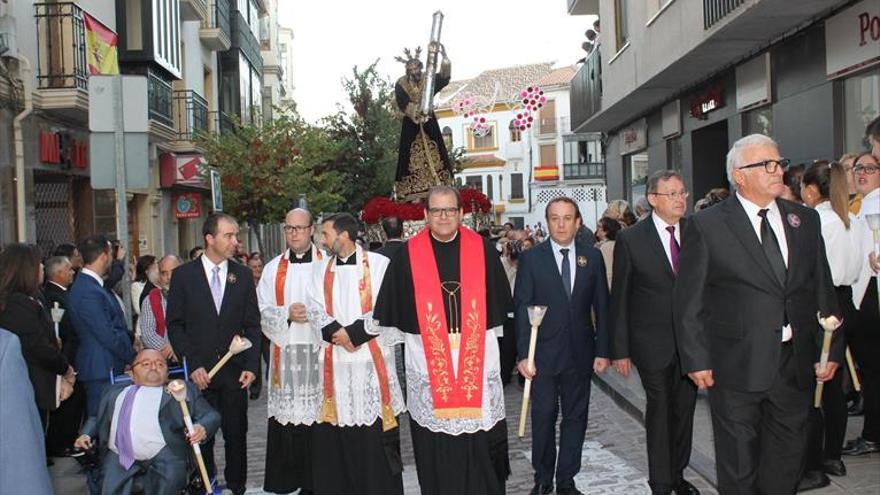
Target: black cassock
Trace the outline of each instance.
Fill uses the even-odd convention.
[[[489,430],[455,435],[432,431],[411,419],[410,423],[420,487],[423,495],[499,495],[505,493],[505,481],[510,473],[506,422],[503,418]],[[388,268],[372,315],[382,326],[395,327],[405,333],[419,335],[419,329],[409,253],[407,246],[400,249]],[[484,248],[486,263],[487,329],[502,326],[512,307],[509,285],[497,251],[489,242],[484,240]],[[460,236],[448,243],[438,242],[432,236],[431,240],[441,282],[460,282]],[[445,314],[450,315],[450,300],[444,296]],[[461,322],[460,304],[454,318]],[[485,363],[486,367],[494,366],[498,370],[499,363]]]
[[[405,75],[395,83],[395,96],[397,105],[402,115],[402,122],[399,146],[398,163],[395,181],[395,189],[398,199],[412,199],[422,195],[439,182],[447,185],[452,183],[453,170],[435,113],[431,112],[429,120],[420,126],[413,121],[413,117],[417,114],[425,79],[416,84],[411,83]],[[435,78],[435,95],[449,84],[451,77],[442,70]],[[420,134],[424,131],[424,141]]]

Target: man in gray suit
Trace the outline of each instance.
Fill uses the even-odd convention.
[[[18,338],[4,329],[0,329],[0,436],[3,440],[0,449],[0,493],[26,493],[36,495],[51,495],[53,491],[46,465],[46,457],[44,445],[44,436],[34,397],[34,391],[30,381]]]
[[[80,449],[91,448],[95,439],[100,446],[99,452],[103,458],[103,494],[124,495],[131,493],[134,477],[143,474],[144,492],[157,495],[173,495],[186,486],[187,459],[191,454],[190,444],[199,443],[214,433],[220,425],[220,416],[200,395],[193,383],[187,382],[187,396],[194,426],[192,435],[187,433],[180,407],[164,388],[168,378],[166,359],[157,350],[145,349],[138,354],[132,368],[132,384],[120,383],[108,389],[102,398],[97,417],[90,417],[75,444]]]

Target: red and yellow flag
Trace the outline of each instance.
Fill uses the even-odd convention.
[[[95,18],[84,12],[84,19],[86,35],[86,56],[90,75],[114,75],[119,74],[117,43],[117,34],[108,28]]]
[[[540,181],[559,180],[559,171],[557,165],[548,165],[544,166],[534,167],[534,178],[536,181]]]

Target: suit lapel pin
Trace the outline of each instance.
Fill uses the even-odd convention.
[[[227,278],[227,282],[230,284],[232,284],[236,283],[237,279],[237,278],[234,273],[230,273]]]
[[[794,228],[798,228],[801,224],[801,222],[800,218],[797,214],[793,213],[789,213],[787,216],[787,220],[790,226]]]
[[[587,266],[588,261],[586,256],[578,256],[576,261],[578,266],[582,268]]]

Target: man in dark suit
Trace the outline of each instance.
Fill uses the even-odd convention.
[[[83,257],[84,266],[71,287],[69,297],[69,316],[80,343],[76,357],[78,380],[82,381],[86,394],[86,416],[95,416],[98,412],[98,406],[110,373],[122,373],[136,355],[122,309],[115,298],[105,289],[103,277],[112,264],[110,241],[104,235],[95,235],[82,240],[77,248]]]
[[[610,365],[607,326],[608,287],[601,252],[588,244],[574,241],[581,222],[581,216],[577,204],[568,197],[553,199],[548,205],[545,213],[551,239],[527,251],[520,257],[514,293],[517,342],[518,368],[521,375],[532,379],[532,434],[533,440],[532,463],[536,473],[532,495],[552,493],[555,473],[558,495],[573,495],[582,493],[575,488],[574,477],[580,470],[582,451],[587,424],[591,377],[593,372],[602,372]],[[527,360],[531,330],[528,315],[528,306],[542,305],[548,308],[539,330],[534,369],[530,369]],[[555,425],[560,401],[562,406],[559,455],[557,460]],[[597,323],[594,329],[593,312]]]
[[[64,256],[54,256],[45,261],[46,282],[43,293],[50,310],[57,304],[64,312],[59,325],[59,332],[62,343],[62,352],[67,358],[69,363],[76,369],[76,355],[79,345],[78,339],[71,323],[69,308],[69,288],[73,281],[74,273],[70,260]],[[75,382],[73,393],[68,400],[62,402],[58,409],[50,413],[50,420],[46,435],[48,456],[63,455],[71,446],[77,435],[82,423],[85,405],[85,393],[82,382]]]
[[[694,409],[696,401],[696,387],[681,370],[675,344],[673,314],[673,295],[679,258],[681,231],[686,224],[687,193],[681,176],[673,170],[663,170],[652,175],[647,182],[647,198],[653,211],[635,225],[618,233],[614,247],[610,326],[611,353],[615,368],[625,377],[629,375],[631,363],[635,362],[647,399],[645,421],[649,471],[649,484],[653,494],[699,494],[698,490],[683,478],[683,471],[688,465],[691,451]]]
[[[220,416],[201,396],[192,382],[187,382],[187,400],[193,424],[192,435],[187,431],[181,408],[173,397],[164,389],[169,375],[166,360],[157,350],[147,349],[138,353],[131,371],[132,383],[119,383],[108,388],[102,399],[97,417],[93,417],[83,426],[82,435],[74,442],[77,448],[85,450],[98,443],[103,467],[102,494],[127,495],[131,493],[135,476],[142,475],[144,493],[155,495],[175,495],[186,486],[187,460],[192,454],[191,444],[200,443],[219,428]]]
[[[260,355],[261,327],[255,287],[251,271],[244,265],[228,262],[237,249],[239,228],[236,220],[228,214],[216,213],[207,218],[202,229],[207,248],[202,256],[177,268],[172,276],[166,312],[166,324],[172,348],[188,360],[191,376],[208,401],[221,414],[226,457],[225,476],[227,487],[236,495],[244,493],[247,473],[246,449],[248,388],[256,376]],[[226,353],[235,334],[242,336],[252,341],[253,347],[235,356],[210,380],[207,373]],[[209,474],[213,477],[216,472],[213,455],[214,438],[207,440],[204,454]]]
[[[675,290],[673,312],[682,368],[700,389],[712,387],[709,393],[713,421],[719,493],[753,493],[792,494],[796,491],[805,445],[805,428],[815,380],[826,381],[832,377],[843,354],[839,345],[835,345],[829,365],[823,373],[814,365],[819,359],[817,312],[823,316],[839,313],[824,249],[818,215],[814,210],[778,198],[785,187],[781,178],[789,160],[781,158],[775,141],[763,135],[750,135],[735,142],[727,157],[728,178],[738,191],[730,198],[693,216],[685,229]]]
[[[382,219],[381,224],[386,237],[386,242],[377,252],[392,260],[394,256],[404,245],[403,237],[403,222],[397,217],[386,217]]]

